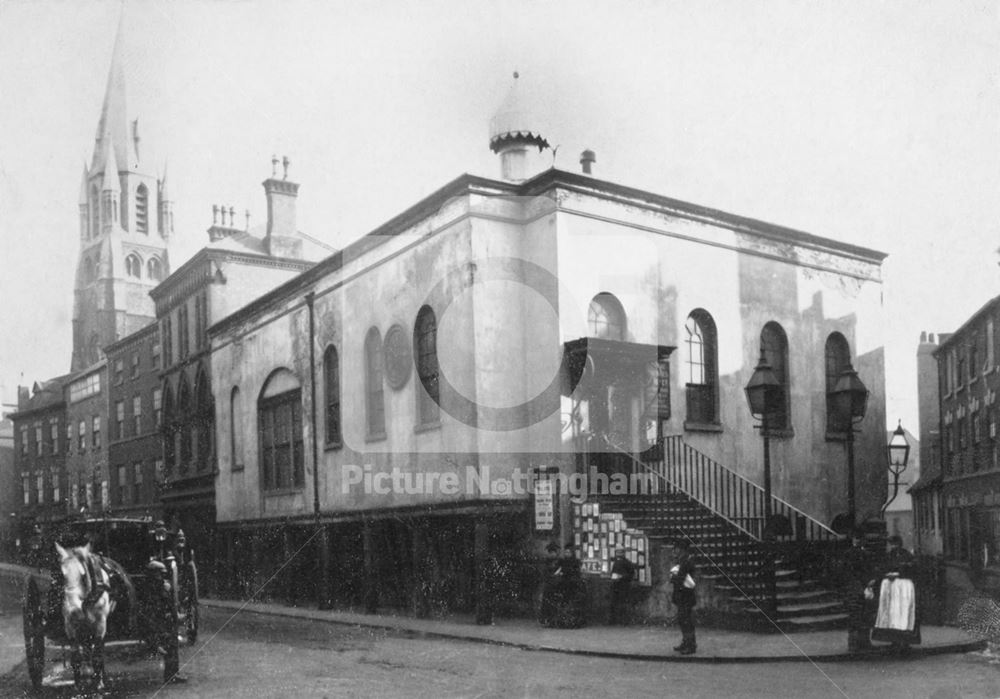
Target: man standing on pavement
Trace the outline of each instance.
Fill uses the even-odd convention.
[[[697,650],[695,634],[695,628],[693,612],[696,603],[695,582],[695,566],[691,560],[690,543],[687,539],[678,539],[674,546],[674,557],[675,563],[670,572],[670,581],[673,586],[672,602],[677,608],[677,616],[678,624],[682,633],[682,643],[673,649],[684,655],[694,654]]]
[[[635,577],[635,567],[625,556],[625,549],[617,548],[610,567],[611,583],[609,601],[609,624],[614,625],[618,624],[623,625],[627,624],[629,594],[631,589],[631,584]]]

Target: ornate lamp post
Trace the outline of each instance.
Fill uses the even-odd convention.
[[[771,525],[772,515],[772,502],[768,418],[779,409],[784,398],[782,386],[762,351],[758,364],[745,388],[747,398],[751,414],[761,421],[760,428],[764,446],[764,514],[762,538],[769,544],[774,539],[774,531]],[[772,546],[766,546],[764,569],[764,578],[766,595],[764,612],[773,620],[777,605],[774,552]]]
[[[886,448],[888,468],[893,477],[893,494],[881,509],[883,521],[888,507],[895,499],[898,494],[900,476],[907,466],[910,447],[900,420]]]
[[[852,366],[848,364],[847,368],[842,371],[831,393],[832,405],[838,426],[846,430],[846,447],[848,455],[847,491],[848,521],[849,526],[852,531],[856,523],[854,444],[854,424],[864,418],[869,392]]]
[[[751,414],[761,421],[760,428],[764,446],[764,535],[769,537],[772,506],[771,482],[768,417],[779,410],[783,396],[783,388],[771,367],[767,362],[763,350],[758,363],[745,389]]]

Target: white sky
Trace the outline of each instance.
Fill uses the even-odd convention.
[[[950,0],[791,2],[738,0],[687,2],[342,2],[325,0],[137,1],[126,3],[129,116],[139,117],[143,156],[158,172],[166,159],[177,226],[171,257],[175,269],[206,242],[214,202],[252,211],[251,225],[265,220],[262,180],[269,175],[272,152],[292,158],[290,178],[300,183],[298,228],[338,246],[364,234],[463,172],[498,176],[498,163],[487,147],[488,120],[505,95],[516,67],[525,87],[540,97],[558,167],[575,171],[580,150],[594,148],[600,178],[888,252],[885,267],[888,419],[916,431],[915,352],[920,330],[952,331],[1000,289],[996,254],[1000,216],[1000,87],[1000,4]],[[14,387],[69,370],[73,277],[78,248],[78,196],[82,165],[91,155],[119,12],[119,2],[0,0],[0,387],[4,401],[14,400]]]

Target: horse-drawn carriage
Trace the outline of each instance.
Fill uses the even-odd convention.
[[[30,680],[37,690],[43,682],[46,641],[71,648],[75,684],[82,682],[81,664],[84,652],[88,652],[98,687],[103,684],[103,646],[105,641],[134,641],[164,655],[164,682],[176,677],[179,669],[179,645],[182,638],[193,644],[198,634],[198,577],[193,552],[187,546],[182,530],[170,531],[160,522],[134,518],[93,518],[74,521],[63,526],[42,548],[52,556],[47,575],[31,574],[26,581],[23,608],[25,646]]]

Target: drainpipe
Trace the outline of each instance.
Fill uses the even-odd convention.
[[[317,428],[316,383],[315,340],[315,318],[314,307],[315,295],[313,291],[304,296],[309,315],[310,394],[311,404],[310,418],[312,438],[311,443],[313,470],[314,512],[315,523],[319,533],[319,557],[321,570],[320,581],[320,588],[317,592],[318,606],[322,609],[330,608],[329,591],[329,579],[330,569],[328,531],[320,524],[320,516],[318,443]]]

